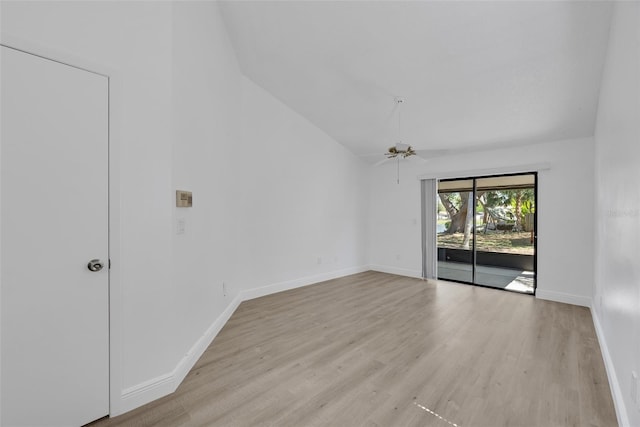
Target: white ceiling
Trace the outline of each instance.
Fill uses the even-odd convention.
[[[452,150],[527,144],[593,135],[601,76],[605,58],[611,9],[611,2],[437,1],[223,1],[221,10],[243,73],[355,153],[372,162],[379,160],[388,147],[401,140],[419,150]],[[401,135],[398,135],[398,117],[394,98],[400,96],[405,100],[401,107]]]

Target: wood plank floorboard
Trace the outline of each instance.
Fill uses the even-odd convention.
[[[123,415],[94,422],[91,427],[132,426],[420,426],[617,426],[608,380],[588,308],[535,299],[531,296],[440,281],[425,281],[375,272],[367,272],[243,302],[184,380],[175,393]]]

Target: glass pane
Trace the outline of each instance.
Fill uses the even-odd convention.
[[[476,284],[529,293],[534,291],[534,245],[535,183],[535,176],[525,175],[485,178],[477,180],[476,207],[477,216],[476,243]]]
[[[468,282],[473,282],[472,254],[473,244],[473,180],[458,180],[454,181],[445,181],[439,184],[439,191],[437,227],[438,273],[440,279]]]

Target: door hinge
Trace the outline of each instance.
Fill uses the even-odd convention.
[[[109,258],[108,263],[108,268],[111,269],[111,261]]]

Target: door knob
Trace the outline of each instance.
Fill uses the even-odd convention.
[[[95,272],[100,271],[104,266],[103,262],[101,260],[97,259],[92,259],[88,264],[87,266],[90,271]]]

